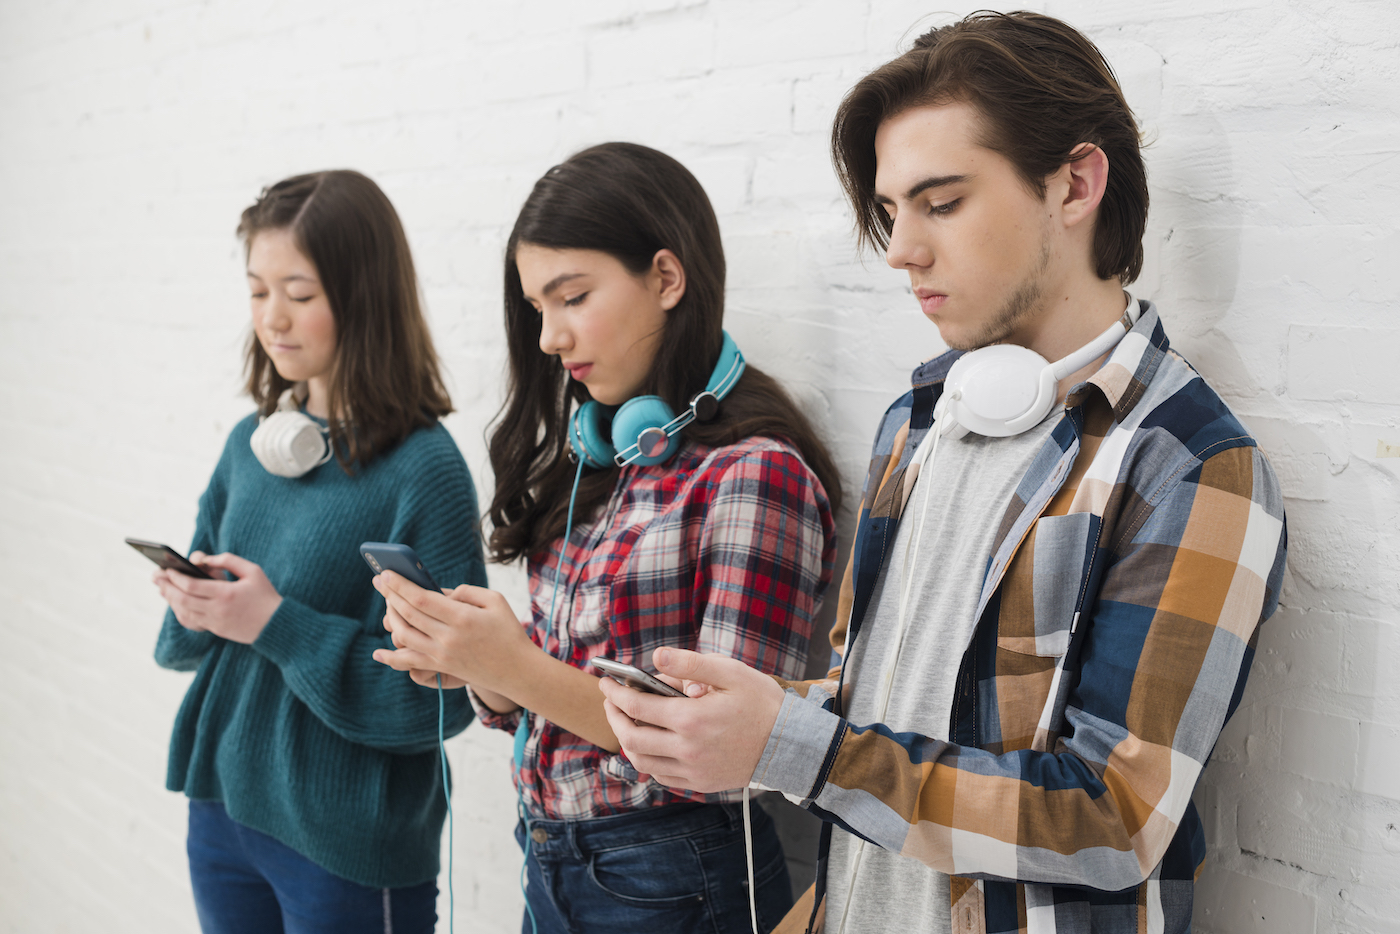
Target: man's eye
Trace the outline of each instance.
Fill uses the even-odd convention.
[[[566,306],[577,306],[581,304],[590,293],[587,291],[576,296],[564,300],[563,304]]]
[[[953,199],[955,200],[941,204],[929,206],[929,214],[939,216],[951,214],[960,204],[961,199]]]

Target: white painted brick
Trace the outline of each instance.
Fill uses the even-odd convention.
[[[1332,784],[1350,785],[1355,779],[1358,736],[1358,724],[1352,720],[1324,715],[1305,710],[1284,709],[1284,736],[1281,759],[1282,767],[1293,774]]]
[[[26,650],[0,661],[0,761],[28,765],[0,770],[0,930],[176,932],[195,928],[182,847],[184,801],[161,790],[168,728],[189,676],[158,671],[148,659],[160,611],[144,562],[119,543],[125,533],[188,542],[196,501],[230,426],[250,409],[237,392],[247,309],[234,223],[260,187],[292,173],[345,164],[379,179],[405,219],[457,412],[447,420],[486,498],[491,491],[483,434],[499,406],[503,371],[499,288],[504,237],[533,180],[573,150],[608,139],[634,139],[675,154],[701,177],[719,213],[730,262],[729,325],[817,418],[855,499],[875,420],[940,340],[882,256],[857,257],[827,151],[830,115],[852,83],[928,29],[976,6],[937,15],[919,1],[507,0],[485,6],[410,0],[396,7],[317,0],[290,5],[116,0],[102,4],[0,4],[0,277],[0,601],[0,636]],[[1153,203],[1140,295],[1158,300],[1171,337],[1257,434],[1284,484],[1292,546],[1282,612],[1264,628],[1247,692],[1196,792],[1211,850],[1198,892],[1197,931],[1398,931],[1400,722],[1400,459],[1376,458],[1377,441],[1400,442],[1397,318],[1400,102],[1393,91],[1400,6],[1381,0],[1279,5],[1259,0],[1049,0],[1030,5],[1076,23],[1101,44],[1154,143],[1146,152]],[[463,793],[457,800],[456,919],[465,929],[506,930],[520,923],[507,738],[475,729],[448,747]],[[521,569],[491,568],[492,583],[523,607]]]
[[[838,0],[823,0],[800,2],[789,0],[749,5],[742,0],[716,0],[726,11],[744,7],[746,16],[721,16],[717,37],[717,62],[724,67],[765,66],[797,60],[828,58],[859,52],[863,46],[866,11],[861,5]]]
[[[1366,793],[1400,801],[1400,725],[1389,725],[1364,722],[1359,725],[1358,766],[1357,789]]]
[[[1291,889],[1232,872],[1217,871],[1207,874],[1197,886],[1194,927],[1208,934],[1311,934],[1317,930],[1315,922],[1316,901],[1313,897]]]
[[[1295,325],[1289,332],[1288,356],[1289,394],[1299,399],[1325,401],[1351,400],[1392,404],[1400,402],[1400,329],[1389,329]]]
[[[715,19],[689,15],[650,25],[642,35],[636,28],[606,30],[592,37],[588,44],[589,87],[601,89],[636,83],[654,84],[672,79],[697,76],[712,70],[715,65]]]

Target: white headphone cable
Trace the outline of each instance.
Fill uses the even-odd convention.
[[[750,816],[750,790],[747,784],[742,791],[742,816],[744,824],[744,828],[748,884],[748,891],[751,920],[753,934],[759,934],[756,906],[755,879],[754,869],[752,835]]]
[[[901,654],[907,625],[909,600],[912,590],[912,580],[909,570],[917,556],[926,522],[932,485],[926,480],[918,524],[912,541],[905,552],[900,581],[901,588],[893,655],[885,671],[881,702],[876,722],[884,722],[888,709],[895,671]],[[942,433],[940,429],[945,409],[943,399],[936,408],[934,422],[912,458],[908,469],[918,466],[920,470],[913,480],[916,486],[924,476],[927,467],[932,461]],[[858,842],[852,865],[847,893],[837,934],[844,934],[855,885],[866,843],[862,837]],[[914,495],[911,491],[909,505],[913,505]],[[953,393],[953,402],[959,394]]]

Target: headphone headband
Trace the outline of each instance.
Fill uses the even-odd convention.
[[[954,362],[945,379],[944,392],[936,408],[940,432],[960,437],[969,431],[989,437],[1005,437],[1018,434],[1038,424],[1055,406],[1060,381],[1114,348],[1138,320],[1141,310],[1136,298],[1129,293],[1124,315],[1087,344],[1052,364],[1027,347],[1010,344],[995,344],[969,351]]]
[[[697,419],[705,421],[715,416],[720,401],[727,396],[747,368],[745,358],[728,332],[724,330],[720,355],[704,390],[692,397],[686,411],[662,424],[651,423],[637,426],[635,443],[618,451],[613,459],[616,466],[624,466],[640,459],[645,463],[658,463],[674,453],[673,438],[685,427]],[[635,403],[655,401],[660,403],[667,416],[671,411],[660,398],[644,396],[628,401],[614,418],[614,425],[623,432],[623,438],[632,436],[633,428],[626,423],[624,412]]]
[[[662,398],[652,395],[635,397],[616,409],[591,401],[579,407],[570,423],[570,444],[575,454],[589,466],[596,468],[607,467],[610,461],[620,467],[635,462],[649,465],[659,463],[670,457],[679,445],[676,435],[694,420],[707,421],[715,416],[720,402],[733,390],[746,368],[744,356],[728,332],[722,332],[723,340],[719,357],[705,387],[691,399],[686,410],[677,417]]]

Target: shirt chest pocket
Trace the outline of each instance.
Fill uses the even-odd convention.
[[[1086,512],[1039,518],[1008,568],[1002,587],[1002,598],[998,632],[998,650],[1029,656],[1060,657],[1067,651],[1074,616],[1088,572],[1099,523],[1092,514]]]

